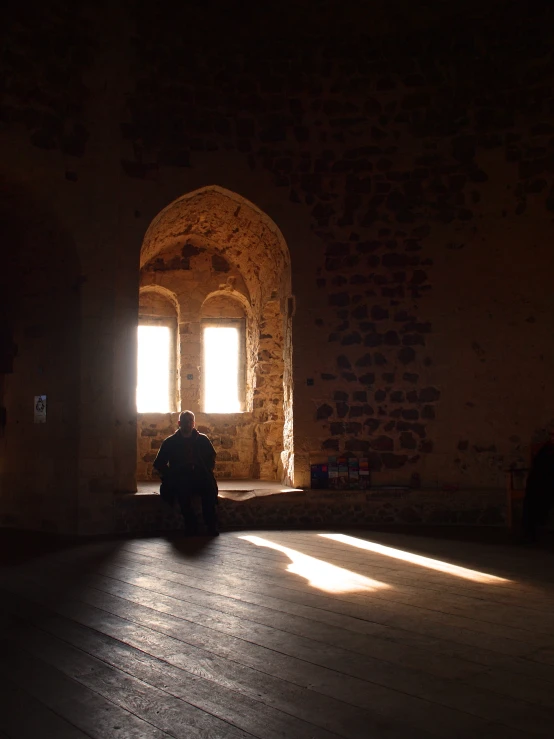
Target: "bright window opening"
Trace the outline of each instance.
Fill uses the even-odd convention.
[[[142,413],[155,412],[166,413],[171,411],[170,390],[171,336],[169,326],[160,326],[138,325],[138,370],[137,393],[137,412]]]
[[[239,396],[239,332],[238,328],[222,327],[204,327],[204,389],[205,413],[232,413],[241,411]]]

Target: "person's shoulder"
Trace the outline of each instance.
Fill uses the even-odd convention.
[[[211,441],[206,433],[198,432],[195,428],[196,432],[196,437],[195,437],[197,442],[205,444],[208,443],[211,445]]]
[[[178,432],[174,432],[174,433],[164,439],[162,443],[163,444],[169,443],[169,444],[176,440],[178,436]]]

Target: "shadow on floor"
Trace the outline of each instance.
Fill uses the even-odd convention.
[[[163,539],[169,543],[176,554],[183,558],[194,558],[195,556],[212,547],[217,543],[217,537],[203,536],[203,535],[188,537],[179,532],[164,535]]]
[[[7,566],[18,565],[49,554],[53,554],[67,550],[79,545],[83,541],[75,537],[66,537],[54,534],[12,529],[0,529],[0,565]]]
[[[446,541],[487,545],[485,549],[479,548],[480,563],[488,550],[498,563],[499,550],[503,550],[508,560],[517,552],[528,551],[530,558],[545,562],[552,560],[552,567],[540,567],[544,574],[550,569],[554,575],[554,531],[542,531],[537,545],[529,549],[517,546],[517,536],[504,527],[408,526],[382,525],[369,528],[334,528],[332,532],[342,532],[358,538],[409,549],[414,552],[431,557],[439,551],[441,542]],[[74,550],[76,558],[109,557],[125,540],[163,538],[182,556],[188,558],[217,545],[218,539],[202,536],[187,538],[180,532],[137,535],[118,535],[82,538],[10,529],[0,529],[0,566],[18,566],[46,556],[56,556]],[[455,561],[463,560],[467,566],[475,565],[475,551],[467,550],[462,546],[456,549]],[[323,527],[319,531],[331,531]]]

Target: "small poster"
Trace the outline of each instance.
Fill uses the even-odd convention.
[[[47,395],[40,395],[34,397],[34,423],[46,423],[47,399]]]

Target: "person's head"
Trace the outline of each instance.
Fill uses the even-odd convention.
[[[190,436],[195,425],[195,416],[193,412],[189,410],[187,410],[180,413],[178,424],[180,429],[181,434],[184,436]]]

